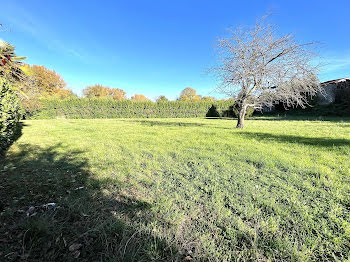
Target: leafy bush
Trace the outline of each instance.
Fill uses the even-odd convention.
[[[66,99],[45,99],[41,100],[42,108],[31,113],[27,118],[38,119],[49,119],[58,118],[81,119],[104,118],[182,118],[205,117],[213,103],[206,101],[191,102],[185,101],[166,101],[159,103],[148,101],[132,101],[128,100],[124,101],[119,101],[111,99],[99,98],[70,98]],[[233,104],[232,100],[228,100],[226,101],[218,101],[214,103],[217,110],[221,116],[225,116],[224,112]]]
[[[23,113],[18,95],[17,96],[16,92],[7,81],[0,79],[0,154],[4,154],[6,150],[11,144],[18,130],[19,126],[19,122]]]

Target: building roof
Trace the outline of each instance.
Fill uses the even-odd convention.
[[[323,82],[320,84],[322,85],[335,84],[343,82],[350,81],[350,78],[341,78],[339,79],[331,80]]]

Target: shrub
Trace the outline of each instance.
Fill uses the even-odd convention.
[[[19,98],[15,91],[7,81],[0,79],[0,154],[3,155],[14,139],[19,127],[19,122],[22,116],[23,112],[21,107]]]
[[[212,105],[209,109],[206,115],[206,117],[220,117],[220,114],[217,109],[215,105]]]

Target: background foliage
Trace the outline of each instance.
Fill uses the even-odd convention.
[[[195,102],[200,100],[200,96],[197,94],[196,90],[190,87],[188,87],[183,90],[182,91],[180,94],[179,100],[184,101],[190,101]]]
[[[301,116],[324,117],[329,117],[327,116],[336,117],[350,117],[350,89],[345,89],[338,95],[333,103],[329,104],[318,104],[318,97],[309,98],[309,106],[305,108],[297,107],[293,108],[293,107],[286,108],[282,103],[276,105],[274,111],[269,113],[265,111],[264,115],[276,115],[297,116]]]
[[[16,92],[11,86],[8,82],[3,79],[0,79],[0,155],[4,154],[6,150],[12,142],[18,130],[19,124],[19,120],[21,119],[23,111],[20,104],[20,100]]]
[[[38,92],[43,95],[52,95],[59,94],[63,97],[67,97],[72,92],[66,88],[66,83],[62,77],[58,73],[43,66],[35,65],[26,65],[22,67],[23,71],[31,78],[32,86],[35,86],[39,89]],[[62,92],[63,89],[66,92]]]
[[[105,86],[98,84],[97,84],[90,86],[86,87],[83,91],[84,96],[90,98],[108,98],[106,97],[112,98],[116,100],[125,100],[126,98],[126,94],[124,90],[116,88],[111,88],[107,86]]]
[[[43,66],[35,65],[26,65],[21,66],[21,70],[25,73],[26,77],[24,81],[17,83],[20,89],[26,96],[21,96],[21,100],[23,108],[28,112],[32,111],[37,110],[41,107],[40,98],[47,97],[65,98],[75,96],[71,90],[67,88],[67,86],[64,80],[58,73]]]
[[[143,102],[150,101],[150,99],[148,99],[145,95],[139,94],[134,94],[131,98],[131,100],[136,101]]]
[[[69,118],[72,119],[113,118],[179,118],[202,117],[217,117],[218,115],[222,117],[232,117],[233,115],[232,106],[234,102],[233,100],[223,100],[214,102],[216,113],[213,115],[206,115],[214,103],[206,101],[191,102],[185,101],[164,101],[160,102],[142,101],[130,101],[132,100],[119,101],[111,99],[95,98],[74,98],[60,99],[52,98],[50,99],[42,99],[41,102],[43,106],[41,109],[32,112],[27,118],[38,119]]]

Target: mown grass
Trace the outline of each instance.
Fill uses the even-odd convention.
[[[0,257],[2,261],[111,261],[328,261],[345,261],[350,259],[350,120],[312,121],[277,121],[267,118],[263,120],[247,120],[245,130],[235,130],[233,120],[205,119],[129,119],[107,120],[34,120],[24,122],[23,135],[10,149],[0,168],[1,198]],[[57,203],[54,207],[42,206],[51,202]]]

